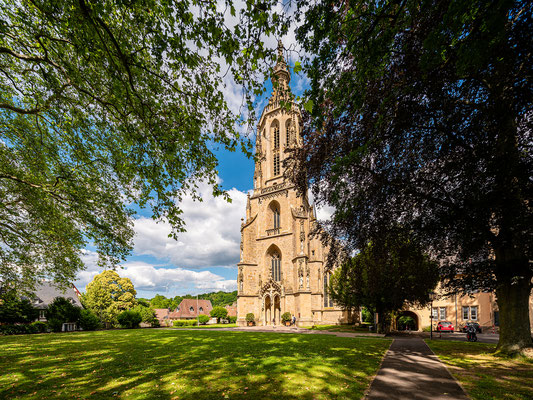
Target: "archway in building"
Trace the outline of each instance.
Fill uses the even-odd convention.
[[[272,323],[272,304],[271,299],[269,295],[268,294],[265,298],[264,303],[264,314],[265,312],[264,319],[264,325],[268,325]]]
[[[414,331],[419,331],[419,319],[416,313],[409,311],[401,311],[396,320],[396,330],[401,331],[405,331],[409,330]]]
[[[279,295],[275,295],[274,299],[273,310],[274,315],[273,316],[274,324],[278,326],[281,322],[281,304],[280,297]]]

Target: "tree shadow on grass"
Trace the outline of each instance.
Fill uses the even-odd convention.
[[[79,398],[102,399],[116,398],[131,399],[188,399],[195,400],[219,398],[252,399],[305,399],[360,398],[377,370],[380,360],[391,342],[383,339],[351,338],[340,338],[327,335],[283,335],[272,333],[154,330],[130,330],[23,336],[0,339],[0,364],[3,373],[0,379],[0,398]]]

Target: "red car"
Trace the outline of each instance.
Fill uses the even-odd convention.
[[[454,332],[454,327],[452,323],[447,321],[442,321],[438,322],[436,329],[439,332],[448,331],[452,333]]]

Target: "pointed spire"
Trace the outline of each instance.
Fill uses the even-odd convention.
[[[290,80],[290,73],[283,55],[283,44],[281,40],[279,40],[278,43],[278,47],[277,49],[278,53],[277,62],[274,68],[274,73],[280,81],[285,79],[288,83]]]

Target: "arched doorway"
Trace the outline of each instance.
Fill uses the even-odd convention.
[[[274,315],[273,314],[274,323],[275,325],[279,325],[281,322],[281,304],[280,297],[279,295],[275,295],[274,300],[274,305],[273,309]]]
[[[396,330],[401,331],[411,330],[412,331],[419,331],[419,320],[417,314],[411,311],[401,311],[396,320]]]
[[[265,314],[264,319],[265,323],[263,324],[267,325],[271,324],[272,320],[272,304],[271,299],[269,295],[268,294],[265,298],[264,303],[264,312]]]

